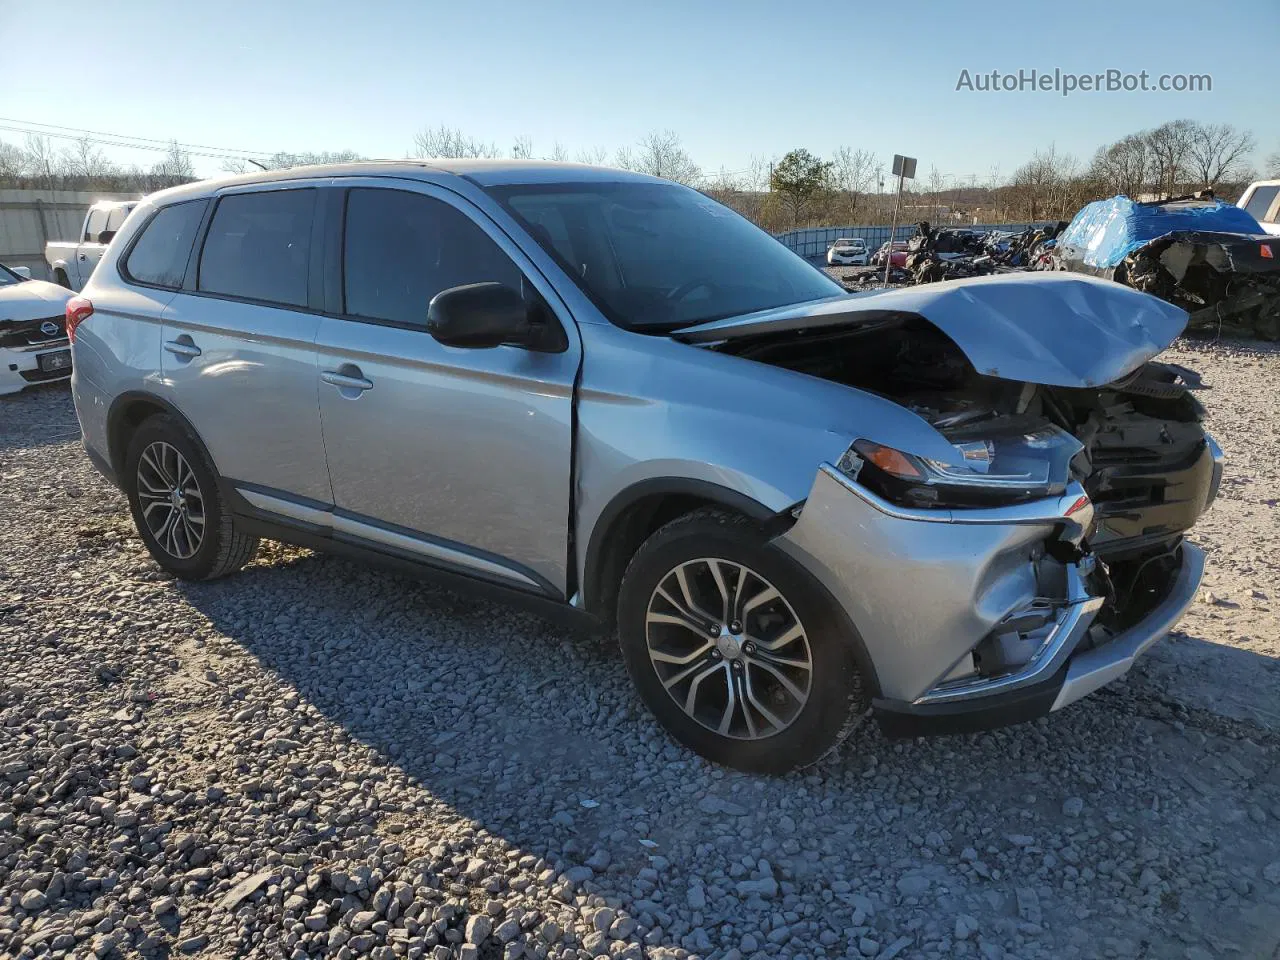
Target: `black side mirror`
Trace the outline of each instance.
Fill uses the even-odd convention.
[[[98,235],[98,242],[102,244],[109,244],[117,232],[113,230],[103,230]]]
[[[567,341],[557,322],[546,317],[542,308],[530,306],[518,291],[495,281],[458,286],[444,290],[434,296],[428,306],[427,329],[434,339],[448,346],[483,349],[506,345],[513,345],[546,352],[559,352],[567,348]]]

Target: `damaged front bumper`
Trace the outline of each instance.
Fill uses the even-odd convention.
[[[814,575],[846,613],[856,632],[860,662],[874,689],[873,708],[884,731],[891,735],[969,732],[1033,719],[1065,706],[1125,673],[1148,647],[1167,633],[1194,598],[1203,570],[1203,552],[1185,541],[1171,550],[1150,601],[1120,628],[1106,611],[1107,578],[1083,539],[1094,518],[1092,504],[1081,508],[1082,489],[1075,485],[1063,495],[1005,507],[956,510],[910,509],[887,502],[829,465],[823,465],[796,523],[775,542]]]

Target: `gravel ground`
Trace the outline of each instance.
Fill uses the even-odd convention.
[[[1197,531],[1211,559],[1205,590],[1179,630],[1123,681],[1042,722],[984,735],[890,743],[869,726],[807,774],[769,780],[715,768],[671,744],[635,700],[614,647],[536,618],[342,561],[268,543],[245,573],[213,585],[186,585],[161,576],[133,533],[123,498],[95,474],[80,451],[73,409],[64,387],[38,388],[0,404],[0,955],[532,958],[1100,957],[1280,958],[1280,631],[1272,604],[1280,579],[1280,431],[1274,411],[1280,352],[1245,345],[1182,345],[1173,354],[1207,376],[1214,428],[1232,460],[1222,499]]]

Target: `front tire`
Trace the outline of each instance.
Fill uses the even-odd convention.
[[[253,558],[259,543],[258,538],[239,531],[231,514],[225,508],[215,473],[199,443],[181,420],[168,414],[154,416],[143,422],[131,438],[125,458],[123,479],[136,527],[151,556],[166,571],[179,578],[189,580],[212,580],[239,570]]]
[[[680,517],[656,531],[638,550],[625,572],[618,599],[618,632],[626,667],[645,704],[674,738],[711,761],[750,772],[778,774],[816,762],[846,736],[867,705],[844,621],[828,596],[809,574],[782,553],[745,517],[706,508]]]

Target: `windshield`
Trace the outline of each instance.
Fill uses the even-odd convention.
[[[669,183],[620,182],[537,185],[521,184],[487,188],[565,270],[612,322],[626,329],[656,333],[698,323],[843,294],[841,286],[736,213],[692,189]]]
[[[8,268],[0,263],[0,287],[11,285],[11,284],[23,282],[24,278],[13,272]]]

